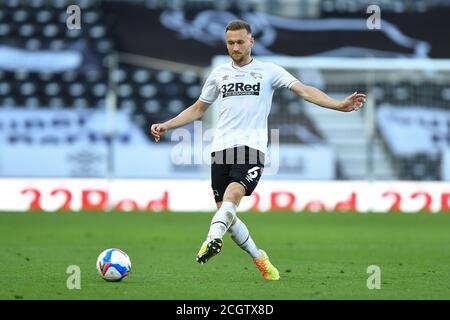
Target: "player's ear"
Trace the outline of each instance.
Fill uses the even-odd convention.
[[[255,41],[254,37],[250,34],[250,37],[251,47],[253,47]]]

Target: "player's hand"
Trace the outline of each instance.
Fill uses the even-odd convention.
[[[361,108],[362,108],[364,103],[366,100],[366,95],[361,93],[354,92],[353,94],[345,98],[340,107],[339,110],[345,112],[357,111]]]
[[[155,141],[158,142],[163,134],[167,131],[167,129],[163,124],[157,123],[159,124],[153,124],[151,127],[151,133]]]

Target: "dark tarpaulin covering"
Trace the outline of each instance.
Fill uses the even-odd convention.
[[[368,30],[365,23],[370,14],[364,12],[349,14],[323,14],[320,21],[302,20],[299,27],[299,20],[291,20],[279,17],[272,17],[256,12],[236,12],[212,10],[191,10],[180,11],[153,9],[131,3],[116,3],[108,2],[102,4],[102,10],[113,22],[118,47],[120,51],[201,66],[209,66],[213,56],[226,54],[223,31],[227,21],[236,18],[243,18],[251,22],[256,40],[256,45],[253,50],[254,55],[271,54],[281,54],[295,56],[392,56],[450,58],[450,42],[447,34],[450,29],[450,12],[448,8],[435,8],[423,13],[382,13],[381,30]]]

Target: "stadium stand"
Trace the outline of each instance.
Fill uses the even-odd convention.
[[[108,69],[105,62],[108,53],[123,49],[123,42],[117,29],[120,25],[114,15],[115,10],[123,9],[124,1],[119,6],[103,4],[94,0],[81,0],[77,2],[83,13],[83,29],[69,30],[66,26],[68,0],[32,0],[28,1],[6,0],[0,2],[0,48],[17,49],[27,52],[63,52],[68,50],[79,52],[83,58],[83,64],[78,68],[59,72],[0,69],[0,108],[49,109],[105,109],[105,97],[108,90]],[[185,107],[191,104],[201,94],[202,75],[191,71],[180,72],[121,63],[112,76],[117,85],[118,109],[130,111],[134,120],[150,139],[147,124],[164,120],[177,114]],[[280,142],[305,144],[328,143],[315,123],[302,108],[298,98],[288,91],[275,92],[272,112],[269,121],[269,127],[280,128]],[[450,111],[450,91],[448,82],[437,84],[424,78],[419,81],[381,82],[375,84],[376,102],[407,107],[415,104]],[[409,156],[399,155],[389,148],[389,137],[378,127],[378,135],[384,143],[395,166],[397,179],[439,180],[439,155],[421,153]],[[327,92],[344,93],[356,90],[365,92],[367,88],[362,85],[357,86],[353,83],[346,85],[327,84],[322,89]],[[182,2],[188,12],[218,7],[210,1]],[[251,3],[238,1],[226,6],[226,10],[253,10]],[[140,4],[142,10],[154,7],[156,2],[148,1]],[[339,6],[339,1],[328,1],[328,6]],[[140,6],[134,3],[129,6]],[[321,8],[326,12],[328,7]]]

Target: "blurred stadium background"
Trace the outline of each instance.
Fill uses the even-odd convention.
[[[236,1],[0,0],[0,268],[9,276],[0,278],[0,299],[449,299],[449,264],[450,168],[450,0],[240,0]],[[208,129],[214,128],[217,109],[210,107],[201,126],[192,124],[167,136],[158,144],[149,137],[150,124],[170,119],[198,98],[204,80],[213,66],[225,60],[224,27],[229,20],[240,17],[251,22],[256,40],[253,55],[279,64],[304,81],[339,99],[358,90],[369,95],[365,107],[358,112],[340,113],[313,106],[285,90],[276,91],[268,125],[280,134],[271,136],[270,155],[266,170],[254,194],[242,201],[239,211],[257,243],[269,253],[271,260],[280,270],[281,282],[265,284],[246,253],[226,239],[223,255],[201,267],[195,261],[195,255],[205,235],[214,207],[208,166],[200,160],[208,155]],[[106,283],[96,274],[95,261],[99,253],[110,247],[122,248],[130,255],[134,269],[126,283]],[[81,290],[72,290],[66,269],[73,265],[81,267]],[[381,267],[380,290],[371,290],[368,266]],[[369,29],[375,25],[370,5],[380,6],[381,29]],[[76,24],[70,4],[80,7],[80,29]],[[389,214],[339,214],[335,212],[380,212]],[[414,213],[422,210],[423,214],[390,214],[396,212]],[[157,211],[172,214],[146,214]],[[34,214],[43,211],[56,214]]]
[[[192,145],[179,151],[180,139],[169,134],[157,145],[149,136],[149,126],[174,116],[197,99],[204,79],[213,66],[227,57],[222,31],[229,20],[240,17],[252,23],[256,40],[254,55],[282,65],[304,82],[320,88],[335,98],[341,98],[357,90],[368,94],[367,106],[358,113],[342,114],[315,107],[297,98],[286,89],[276,92],[269,122],[270,128],[279,130],[279,155],[276,174],[264,175],[254,196],[243,201],[242,210],[250,209],[383,211],[448,211],[450,207],[450,62],[450,44],[448,40],[450,0],[416,0],[376,1],[354,0],[203,1],[34,0],[1,0],[0,5],[0,183],[1,192],[0,211],[79,209],[206,211],[214,209],[210,190],[208,165],[183,161],[207,152],[208,142],[191,139]],[[381,29],[369,29],[367,20],[373,15],[366,10],[372,4],[381,8]],[[66,9],[73,4],[80,6],[80,29],[69,28],[67,22],[73,12]],[[214,126],[213,106],[205,117],[203,131]],[[192,134],[195,128],[191,125],[185,128]]]

